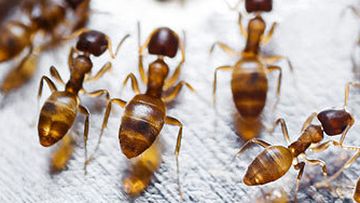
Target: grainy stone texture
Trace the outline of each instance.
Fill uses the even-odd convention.
[[[244,40],[240,37],[236,22],[238,13],[229,11],[222,0],[188,0],[184,8],[176,1],[165,3],[149,0],[93,0],[92,8],[95,10],[89,27],[109,33],[114,42],[118,42],[125,33],[131,33],[132,37],[126,42],[114,64],[113,71],[100,80],[86,85],[86,89],[91,90],[106,88],[115,96],[120,96],[121,83],[127,73],[134,72],[137,76],[136,21],[141,20],[143,31],[142,36],[143,40],[156,26],[169,26],[178,31],[186,30],[187,42],[187,60],[182,73],[182,79],[188,81],[197,89],[199,96],[185,90],[174,105],[169,109],[168,114],[179,118],[185,125],[180,161],[182,183],[185,202],[249,202],[262,195],[262,190],[283,186],[292,199],[294,190],[296,171],[291,169],[288,174],[276,182],[262,187],[246,187],[241,180],[247,166],[262,148],[255,147],[233,162],[230,161],[243,142],[236,134],[236,111],[233,104],[230,89],[229,74],[219,74],[217,115],[210,104],[212,87],[213,72],[216,66],[235,63],[236,58],[231,58],[217,49],[210,58],[208,51],[211,44],[216,40],[224,41],[240,51],[244,45]],[[66,63],[66,58],[71,42],[63,47],[43,55],[37,76],[26,86],[6,98],[0,116],[1,129],[0,142],[0,202],[124,202],[131,201],[122,190],[121,180],[128,165],[126,159],[120,152],[117,135],[122,110],[114,109],[97,159],[89,167],[89,174],[84,177],[82,168],[83,154],[81,134],[83,117],[72,129],[79,136],[78,146],[67,170],[57,175],[51,176],[48,171],[51,150],[39,146],[36,127],[36,95],[38,83],[42,74],[47,74],[51,64],[57,66],[62,76],[67,79],[69,75]],[[295,73],[291,75],[285,63],[278,63],[284,68],[284,78],[281,99],[275,111],[270,110],[275,100],[275,75],[269,75],[271,85],[268,102],[262,121],[268,123],[280,116],[286,119],[292,140],[297,137],[303,122],[310,113],[334,106],[343,105],[344,86],[347,81],[356,79],[350,58],[354,45],[357,40],[360,20],[348,11],[341,17],[341,13],[348,4],[360,5],[358,1],[320,0],[275,0],[273,12],[265,15],[265,20],[269,23],[275,21],[280,22],[274,38],[264,51],[289,56],[295,67]],[[173,153],[178,128],[166,126],[161,134],[165,148],[162,165],[146,192],[133,201],[138,202],[177,202],[179,198],[177,193],[175,159]],[[310,185],[322,178],[319,167],[306,167],[299,195],[300,202],[351,202],[352,188],[359,175],[360,164],[355,164],[333,183],[344,191],[340,194],[326,190],[317,190]],[[83,97],[83,102],[89,106],[92,112],[89,148],[90,153],[93,149],[99,132],[103,114],[104,102]],[[308,156],[324,158],[329,166],[330,173],[340,166],[350,154],[332,147],[326,152],[320,155],[311,154]],[[273,136],[263,132],[259,136],[273,144],[286,144],[278,128]],[[356,95],[356,91],[351,91],[350,109],[358,120],[360,112],[359,100]],[[357,122],[346,139],[346,144],[355,145],[359,143],[359,126]],[[132,94],[129,87],[122,94],[123,99],[130,99]],[[12,64],[1,65],[0,75],[8,71]],[[99,67],[107,60],[103,58],[95,61],[95,69]],[[153,59],[149,56],[146,63]],[[48,89],[44,95],[50,95]]]

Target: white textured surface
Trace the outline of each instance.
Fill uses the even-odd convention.
[[[187,61],[184,67],[182,77],[196,88],[200,96],[196,96],[185,90],[168,113],[180,119],[185,125],[183,141],[180,159],[181,177],[186,202],[249,202],[261,194],[261,190],[284,185],[292,199],[296,174],[293,169],[285,176],[275,183],[262,187],[246,187],[241,181],[247,165],[261,149],[256,147],[230,165],[232,157],[243,142],[239,140],[235,132],[236,121],[233,116],[236,112],[233,105],[229,84],[229,76],[221,73],[218,91],[218,118],[210,106],[213,71],[216,66],[234,63],[235,58],[230,58],[217,49],[211,58],[207,53],[211,44],[216,40],[227,42],[239,50],[243,48],[244,42],[238,32],[237,21],[237,13],[229,11],[221,0],[189,0],[184,9],[175,1],[164,3],[148,0],[94,0],[92,8],[110,13],[93,15],[90,27],[104,31],[116,42],[126,33],[132,33],[131,39],[126,42],[114,64],[114,70],[99,81],[85,85],[88,90],[107,88],[114,97],[120,96],[121,83],[126,74],[133,71],[137,76],[136,21],[141,20],[143,31],[142,36],[143,40],[156,26],[168,26],[178,31],[186,30],[187,38]],[[66,63],[66,58],[71,42],[63,48],[43,55],[36,78],[26,86],[8,97],[0,115],[1,130],[0,141],[0,202],[120,202],[131,201],[122,190],[121,179],[127,166],[127,161],[120,152],[117,135],[122,110],[114,110],[98,158],[89,166],[89,173],[85,178],[82,170],[83,154],[81,141],[67,170],[58,175],[52,176],[48,173],[50,149],[45,149],[39,145],[36,128],[33,124],[36,119],[36,95],[39,78],[48,72],[50,65],[56,65],[65,80],[69,75]],[[267,22],[279,21],[280,25],[271,43],[265,50],[290,57],[296,69],[294,75],[290,74],[285,63],[279,63],[285,70],[281,99],[276,111],[272,112],[269,107],[274,102],[274,87],[270,92],[267,109],[264,113],[264,122],[269,122],[280,115],[287,120],[291,138],[296,138],[304,120],[311,112],[334,106],[342,106],[345,82],[354,79],[350,56],[360,26],[359,21],[349,11],[342,18],[340,13],[347,6],[355,1],[323,0],[275,0],[276,4],[273,13],[264,15]],[[178,201],[175,164],[173,152],[177,131],[176,127],[165,127],[161,135],[165,141],[166,148],[160,170],[156,173],[151,185],[135,202],[174,202]],[[321,179],[319,168],[308,166],[301,187],[299,198],[304,202],[321,201],[332,202],[351,201],[352,188],[359,175],[360,164],[356,164],[333,184],[344,187],[344,198],[324,190],[317,191],[308,185],[313,182],[310,177]],[[92,112],[89,151],[93,151],[103,116],[103,104],[84,98]],[[330,166],[330,173],[334,165],[340,165],[339,160],[346,158],[346,153],[338,150],[321,155]],[[359,126],[357,122],[349,134],[346,143],[355,145],[359,142]],[[285,144],[278,129],[273,137],[264,132],[261,137],[273,144]],[[354,96],[349,105],[359,120],[359,100]],[[126,89],[121,98],[130,99],[132,95],[130,89]],[[73,129],[80,135],[83,125],[79,122]],[[105,59],[95,61],[96,68],[103,64]],[[9,67],[5,66],[0,70],[2,76]],[[271,83],[275,83],[274,75],[269,75]],[[153,59],[149,57],[147,62]]]

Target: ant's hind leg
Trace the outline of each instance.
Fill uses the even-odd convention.
[[[136,95],[139,94],[140,94],[139,86],[138,83],[137,79],[133,73],[129,73],[131,74],[128,74],[124,81],[123,81],[121,93],[123,92],[123,90],[127,83],[130,78],[131,80],[131,85],[132,89]]]
[[[87,173],[87,159],[88,161],[87,154],[87,145],[89,130],[89,118],[90,114],[87,108],[81,105],[79,107],[79,111],[83,114],[84,114],[86,118],[85,117],[84,130],[84,135],[83,133],[84,138],[84,142],[85,156],[84,168],[85,176]]]
[[[326,163],[324,161],[320,160],[314,160],[308,159],[305,155],[305,162],[311,165],[317,165],[321,166],[323,175],[326,176],[328,175],[327,170]]]
[[[176,158],[177,176],[177,180],[180,197],[182,198],[183,196],[180,183],[179,172],[179,159],[178,159],[180,151],[182,137],[183,125],[180,121],[175,118],[167,116],[164,123],[172,125],[177,126],[180,128],[178,134],[177,139],[175,152]]]
[[[278,98],[280,95],[282,80],[282,71],[281,67],[277,66],[270,65],[269,67],[268,65],[268,69],[270,72],[275,71],[279,71],[278,81],[277,88],[277,94]]]
[[[220,66],[221,67],[217,67],[215,70],[214,74],[213,89],[213,105],[217,104],[216,103],[216,96],[217,80],[217,75],[218,71],[230,71],[234,68],[231,66]]]

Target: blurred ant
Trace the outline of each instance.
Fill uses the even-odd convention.
[[[43,76],[40,81],[38,96],[38,101],[42,95],[43,83],[45,81],[49,87],[52,93],[50,97],[45,102],[40,112],[38,127],[38,132],[40,144],[45,147],[52,146],[65,136],[73,125],[78,112],[86,116],[84,130],[85,156],[85,160],[87,160],[87,143],[89,127],[89,118],[90,114],[87,108],[80,103],[79,93],[83,93],[91,97],[99,97],[105,94],[107,101],[110,100],[110,96],[107,90],[103,90],[103,89],[91,92],[87,92],[83,87],[84,82],[97,80],[110,70],[112,65],[110,62],[106,63],[95,75],[91,76],[91,71],[93,67],[91,56],[100,57],[107,49],[113,58],[116,56],[122,44],[129,35],[126,35],[121,41],[117,47],[115,54],[113,54],[110,38],[101,32],[93,30],[82,30],[75,34],[79,38],[76,45],[76,49],[72,47],[68,59],[68,63],[70,71],[71,72],[69,81],[65,83],[55,67],[53,65],[50,69],[51,76],[58,82],[65,86],[65,91],[59,91],[51,79],[46,76]]]
[[[65,0],[65,6],[60,5],[46,0],[26,0],[22,6],[29,19],[28,25],[20,21],[9,21],[3,26],[0,31],[2,34],[0,38],[0,63],[9,61],[17,57],[28,47],[28,53],[22,59],[15,69],[13,69],[9,72],[0,86],[1,91],[6,93],[21,86],[33,76],[37,66],[39,53],[44,50],[54,47],[64,40],[62,36],[64,35],[73,33],[74,31],[84,27],[88,20],[90,0]],[[34,39],[38,34],[41,34],[45,37],[49,37],[48,41],[34,48]],[[69,18],[68,12],[70,9],[74,12],[76,17]]]
[[[182,136],[183,124],[177,119],[173,117],[167,116],[166,109],[166,103],[173,101],[178,95],[180,90],[183,85],[187,86],[190,90],[194,91],[191,85],[183,81],[174,87],[174,83],[178,76],[176,70],[173,76],[167,79],[169,72],[169,68],[164,59],[166,57],[175,57],[180,46],[182,54],[182,61],[178,67],[183,63],[185,56],[183,45],[179,42],[177,34],[168,28],[159,28],[153,32],[143,46],[139,46],[139,67],[141,78],[147,85],[147,89],[145,93],[141,95],[136,77],[131,73],[125,78],[124,85],[130,78],[132,83],[132,88],[136,95],[128,102],[117,98],[113,98],[108,102],[98,142],[94,154],[90,157],[88,163],[92,160],[100,145],[104,130],[107,126],[113,102],[125,110],[122,119],[119,131],[119,138],[121,150],[125,156],[129,159],[139,156],[152,145],[160,133],[165,123],[166,124],[177,126],[180,128],[178,133],[175,152],[177,165],[177,173],[179,173],[178,158],[180,151]],[[158,56],[156,60],[149,65],[149,69],[147,78],[143,68],[142,59],[142,53],[146,47],[150,53]],[[162,95],[167,88],[173,90],[167,95]],[[178,177],[179,192],[182,198],[179,180],[179,174]],[[139,28],[139,38],[140,36],[140,25]]]
[[[239,0],[233,5],[229,5],[231,4],[226,0],[224,0],[227,5],[230,9],[231,10],[237,10],[241,3],[242,3],[245,1],[245,8],[248,13],[255,12],[262,12],[260,11],[268,12],[272,11],[273,5],[273,4],[272,0]]]
[[[273,24],[268,34],[264,35],[266,27],[266,24],[259,12],[270,10],[271,4],[265,3],[270,1],[246,1],[246,7],[249,12],[255,12],[256,16],[249,21],[247,33],[242,24],[242,17],[240,13],[239,18],[239,24],[241,33],[247,40],[246,45],[243,51],[239,53],[223,42],[218,42],[214,43],[210,50],[211,53],[217,45],[218,46],[229,55],[236,55],[241,57],[236,63],[235,65],[228,65],[217,67],[214,74],[213,93],[213,97],[214,105],[216,101],[217,73],[220,71],[232,71],[231,87],[233,96],[233,100],[238,111],[245,120],[253,120],[259,117],[264,108],[266,100],[268,88],[268,82],[267,75],[271,72],[278,71],[279,73],[277,88],[277,96],[279,96],[280,92],[282,77],[282,70],[280,66],[271,65],[282,59],[287,60],[290,69],[293,70],[290,60],[283,56],[278,55],[268,56],[261,55],[259,52],[262,44],[267,44],[271,39],[275,29],[276,23]]]
[[[246,143],[240,150],[238,154],[242,153],[250,144],[255,143],[265,148],[265,150],[257,156],[249,166],[243,180],[244,183],[249,186],[266,184],[274,181],[282,177],[290,168],[293,164],[295,169],[299,171],[296,182],[295,199],[298,191],[300,182],[304,169],[306,163],[313,165],[320,165],[322,168],[323,175],[327,176],[327,171],[325,162],[321,160],[311,160],[306,157],[306,150],[313,144],[319,144],[310,149],[316,152],[325,151],[331,144],[333,145],[348,150],[357,151],[356,155],[348,161],[343,168],[338,171],[341,171],[350,166],[360,154],[360,148],[345,146],[343,144],[346,135],[348,131],[354,123],[354,117],[346,110],[348,102],[350,87],[360,87],[360,83],[349,82],[346,86],[345,91],[345,103],[343,108],[339,110],[333,109],[329,109],[322,111],[319,113],[314,113],[307,118],[303,125],[300,137],[294,142],[290,143],[290,139],[285,120],[281,118],[275,121],[274,129],[276,125],[281,125],[283,135],[288,144],[291,144],[287,147],[281,146],[272,146],[268,143],[262,140],[254,138]],[[340,141],[329,140],[322,143],[324,135],[322,134],[325,132],[329,136],[341,135]],[[317,125],[311,124],[316,115],[321,125]],[[299,162],[299,157],[303,157],[303,161]]]

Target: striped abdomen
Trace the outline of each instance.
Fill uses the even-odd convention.
[[[46,101],[41,110],[40,115],[38,126],[38,130],[40,142],[40,144],[46,147],[54,144],[63,138],[72,126],[76,117],[78,106],[78,101],[76,96],[70,94],[65,92],[54,92]]]
[[[233,97],[234,102],[237,109],[241,116],[245,118],[255,118],[259,116],[263,109],[265,105],[268,87],[268,82],[267,78],[266,73],[262,64],[256,60],[251,61],[241,61],[237,63],[232,75],[231,85]]]
[[[119,136],[120,144],[122,150],[126,157],[130,159],[139,155],[151,146],[157,137],[161,130],[164,124],[166,112],[164,103],[159,99],[147,96],[148,95],[136,95],[126,106],[119,132]]]
[[[289,169],[292,165],[293,157],[289,149],[282,146],[271,146],[266,148],[263,152],[256,157],[250,165],[242,181],[247,185],[251,186],[252,185],[260,185],[268,183],[276,180],[283,176]]]

